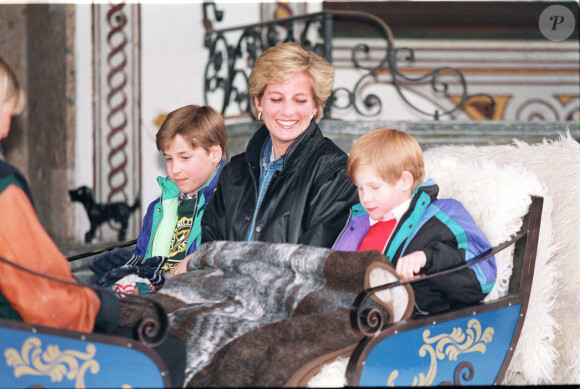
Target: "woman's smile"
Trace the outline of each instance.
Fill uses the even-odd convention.
[[[276,121],[280,126],[285,127],[290,127],[298,123],[298,120],[291,121],[285,120],[286,121],[280,120],[276,120]]]

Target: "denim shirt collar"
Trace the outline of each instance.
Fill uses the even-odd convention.
[[[254,240],[254,231],[257,216],[266,192],[269,186],[275,172],[282,170],[284,161],[284,155],[278,158],[273,160],[272,146],[272,142],[269,136],[264,143],[261,153],[260,162],[260,175],[258,187],[257,202],[252,220],[246,239],[249,241]]]
[[[269,136],[264,143],[262,148],[260,162],[262,176],[265,170],[272,169],[281,170],[283,163],[284,159],[284,155],[283,155],[276,159],[274,159],[272,142]]]

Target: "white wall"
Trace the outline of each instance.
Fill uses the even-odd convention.
[[[166,175],[164,161],[155,145],[155,135],[158,129],[159,117],[187,104],[203,104],[204,70],[209,51],[203,46],[204,33],[202,5],[198,3],[153,3],[145,2],[140,5],[141,53],[141,169],[142,174],[141,195],[141,210],[143,215],[148,204],[161,194],[155,177]],[[92,187],[94,182],[93,147],[93,124],[94,120],[93,99],[97,98],[93,83],[93,24],[92,4],[76,4],[75,11],[75,24],[76,124],[74,186],[86,185]],[[213,26],[217,29],[258,22],[260,18],[259,3],[238,3],[218,3],[218,9],[227,10],[223,21]],[[74,220],[76,237],[80,240],[89,227],[87,215],[80,204],[75,203]]]
[[[204,32],[202,5],[195,3],[187,4],[141,4],[142,94],[142,200],[145,205],[159,196],[160,192],[156,182],[156,176],[166,176],[164,161],[155,146],[155,135],[159,126],[155,123],[159,115],[165,115],[173,110],[188,104],[204,104],[203,93],[204,71],[208,56],[208,51],[203,45]],[[224,20],[213,28],[224,28],[242,23],[256,23],[259,19],[259,3],[229,3],[223,5],[218,3],[218,8],[227,10]]]
[[[160,115],[164,115],[182,106],[190,104],[201,104],[203,96],[203,82],[199,59],[203,57],[203,27],[201,23],[200,4],[143,4],[141,8],[141,73],[142,155],[142,199],[144,206],[161,194],[156,183],[156,176],[166,176],[163,160],[155,145],[155,135],[158,129],[156,121]]]
[[[92,48],[91,25],[91,4],[78,4],[75,8],[75,84],[75,104],[76,108],[75,117],[76,126],[75,135],[75,147],[74,188],[83,185],[92,186],[93,180],[93,165],[92,161],[93,145],[93,116],[92,107],[93,97],[92,74]],[[81,204],[75,201],[74,205],[74,227],[75,235],[78,239],[82,239],[82,233],[89,229],[88,218]]]

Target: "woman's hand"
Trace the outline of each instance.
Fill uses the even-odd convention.
[[[176,266],[171,269],[170,274],[170,278],[183,273],[187,272],[187,266],[189,261],[191,257],[191,253],[190,255],[186,257],[177,264]]]
[[[416,278],[416,276],[425,265],[426,263],[426,255],[424,251],[416,251],[400,258],[399,259],[396,266],[396,271],[401,277],[403,281],[408,281]]]

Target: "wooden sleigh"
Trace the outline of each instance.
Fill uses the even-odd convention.
[[[347,368],[346,377],[349,386],[425,386],[449,384],[454,385],[484,385],[501,384],[518,343],[526,315],[533,279],[543,204],[543,197],[533,197],[528,213],[524,218],[521,230],[513,239],[481,255],[479,261],[515,244],[512,271],[507,295],[496,300],[418,319],[410,319],[381,327],[378,331],[364,329],[363,322],[376,323],[378,319],[371,316],[376,312],[363,312],[362,307],[365,299],[377,292],[396,285],[374,288],[361,294],[353,310],[352,321],[354,326],[367,335],[358,345],[351,355]]]
[[[507,295],[494,301],[482,303],[440,314],[383,325],[387,321],[377,311],[365,309],[365,301],[375,293],[402,284],[396,283],[372,288],[362,292],[354,303],[351,314],[352,326],[364,336],[350,356],[346,370],[346,381],[349,386],[420,386],[448,384],[488,385],[501,383],[519,340],[526,315],[533,277],[543,203],[543,198],[534,196],[520,231],[511,240],[480,255],[477,260],[482,260],[514,245],[513,270]],[[95,334],[87,334],[32,325],[12,320],[0,319],[0,387],[158,387],[171,386],[168,372],[161,359],[145,336],[138,340]],[[292,381],[301,385],[317,373],[303,370],[304,378]],[[147,331],[151,318],[139,322],[138,331]],[[166,321],[165,312],[161,308],[159,321]],[[154,332],[161,329],[155,326]]]

